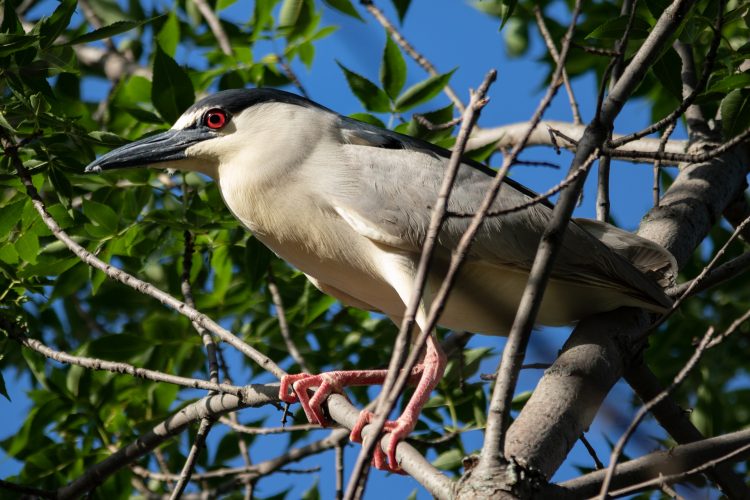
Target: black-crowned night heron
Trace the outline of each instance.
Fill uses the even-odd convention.
[[[299,96],[273,89],[227,90],[201,100],[186,111],[169,131],[137,141],[104,155],[87,167],[86,172],[145,165],[204,173],[218,182],[227,207],[256,237],[286,261],[303,271],[317,288],[350,306],[383,312],[398,323],[411,296],[421,248],[450,153],[432,144],[350,119]],[[627,305],[660,312],[672,304],[657,282],[674,271],[674,258],[658,245],[604,223],[580,219],[569,224],[537,320],[546,325],[568,324],[587,316]],[[477,235],[473,247],[447,303],[439,323],[447,328],[504,336],[511,326],[539,241],[551,214],[551,205],[542,202],[521,211],[487,219]],[[299,401],[311,423],[326,424],[321,405],[329,393],[348,385],[382,384],[386,370],[289,375],[282,380],[280,394],[283,401]],[[423,360],[412,377],[417,387],[402,416],[385,426],[393,435],[387,459],[395,470],[395,445],[414,429],[418,415],[445,369],[445,357],[433,335],[429,337]],[[439,287],[451,254],[470,220],[452,217],[443,226],[416,322],[423,327],[433,294]],[[459,212],[475,212],[491,182],[494,172],[468,159],[461,165],[448,209]],[[525,203],[534,193],[508,178],[503,185],[492,210],[502,210]],[[364,412],[352,433],[352,440],[361,441],[360,431],[372,415]],[[378,446],[375,466],[388,467]],[[318,388],[308,400],[309,388]]]

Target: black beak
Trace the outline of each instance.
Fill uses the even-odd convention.
[[[178,160],[186,158],[186,149],[193,144],[216,137],[216,133],[209,130],[197,128],[180,130],[171,130],[142,139],[116,149],[100,157],[85,168],[85,173],[98,172],[105,170],[129,167],[142,166],[164,162]]]

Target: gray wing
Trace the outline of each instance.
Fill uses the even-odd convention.
[[[332,194],[335,209],[356,230],[370,239],[407,251],[419,252],[429,225],[431,211],[437,196],[450,153],[429,143],[344,118],[342,122],[345,155],[352,170],[348,177],[354,188]],[[619,289],[665,307],[670,303],[659,286],[607,246],[575,223],[571,223],[565,235],[562,248],[553,271],[553,277],[588,285]],[[540,203],[521,211],[487,219],[477,234],[469,257],[497,265],[529,271],[540,238],[551,217],[552,209],[548,203]],[[460,166],[454,189],[449,200],[449,210],[456,212],[473,212],[477,210],[492,181],[493,171],[468,161]],[[504,182],[492,210],[503,210],[523,204],[535,194],[512,180]],[[470,222],[469,218],[449,218],[439,236],[439,246],[448,251],[456,248],[460,239]]]

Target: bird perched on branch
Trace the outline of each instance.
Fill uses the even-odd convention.
[[[414,277],[431,214],[451,153],[429,143],[344,117],[303,97],[273,89],[226,90],[203,99],[185,111],[170,130],[126,145],[100,157],[86,168],[87,172],[145,165],[204,173],[217,181],[226,204],[235,217],[276,254],[305,273],[317,288],[350,306],[383,312],[399,324],[414,288]],[[596,220],[575,220],[568,226],[537,319],[540,324],[559,325],[627,305],[660,312],[672,305],[659,286],[675,272],[673,256],[654,243]],[[439,320],[443,327],[493,335],[508,334],[542,234],[551,217],[552,206],[546,201],[523,210],[485,219]],[[360,370],[288,375],[281,380],[280,398],[289,402],[299,401],[309,421],[323,425],[327,422],[321,407],[330,393],[349,385],[382,384],[387,370]],[[434,335],[429,335],[423,359],[411,375],[416,388],[402,415],[384,428],[393,434],[387,454],[376,447],[375,466],[396,471],[395,445],[413,430],[420,412],[443,373],[447,361]],[[448,218],[441,230],[416,321],[423,328],[434,292],[439,288],[452,252],[469,223],[469,218]],[[461,165],[447,208],[454,212],[475,212],[491,182],[494,171],[466,159]],[[526,203],[535,193],[507,178],[491,210],[500,211]],[[373,415],[363,411],[350,437],[361,442],[361,431]],[[307,389],[316,389],[311,398]]]

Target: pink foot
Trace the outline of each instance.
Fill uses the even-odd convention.
[[[279,398],[283,401],[289,403],[299,402],[309,422],[323,426],[327,425],[328,421],[322,409],[322,405],[330,394],[335,392],[342,393],[342,388],[346,386],[371,385],[382,384],[386,374],[386,370],[354,370],[352,371],[337,371],[327,372],[316,375],[305,373],[284,376],[281,380],[279,391]],[[307,390],[315,389],[314,393],[311,397]]]
[[[383,432],[391,434],[386,453],[379,444],[374,449],[372,462],[373,466],[380,470],[398,474],[405,475],[396,458],[396,449],[399,443],[409,435],[416,425],[416,420],[407,418],[403,415],[395,421],[386,421],[384,425]],[[363,410],[360,414],[358,419],[350,434],[350,441],[362,444],[363,440],[361,433],[364,427],[374,420],[375,414],[367,410]]]

